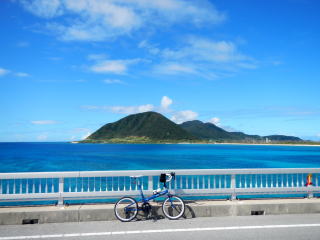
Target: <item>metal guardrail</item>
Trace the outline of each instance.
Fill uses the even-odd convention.
[[[239,195],[251,195],[255,196],[281,194],[305,194],[311,197],[315,194],[320,192],[320,168],[298,168],[296,169],[203,169],[181,170],[152,170],[130,171],[92,171],[70,172],[47,172],[13,173],[0,173],[0,201],[4,202],[13,201],[40,201],[57,200],[59,204],[63,204],[64,200],[89,199],[118,198],[124,196],[136,196],[140,193],[137,189],[137,184],[133,182],[131,176],[144,175],[141,178],[143,190],[147,194],[152,194],[153,189],[160,188],[159,177],[160,173],[165,173],[176,172],[176,180],[171,182],[169,187],[173,193],[183,196],[226,196],[234,200]],[[306,186],[308,174],[312,174],[312,185]]]

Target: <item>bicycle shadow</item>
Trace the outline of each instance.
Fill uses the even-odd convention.
[[[152,204],[151,209],[149,212],[139,211],[137,217],[136,216],[137,221],[152,221],[157,222],[155,221],[161,220],[166,218],[163,213],[162,210],[161,205],[153,205]],[[195,201],[189,201],[185,202],[185,210],[184,214],[180,219],[180,220],[187,219],[195,218],[196,216],[195,212],[194,211],[191,206],[187,205],[190,203],[192,203]]]

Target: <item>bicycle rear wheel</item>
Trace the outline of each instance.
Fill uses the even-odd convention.
[[[164,201],[162,205],[162,210],[165,216],[170,219],[173,220],[175,220],[181,217],[184,213],[185,209],[185,205],[183,201],[180,197],[172,195],[170,196],[168,196]]]
[[[118,219],[123,222],[128,222],[132,220],[136,217],[138,210],[138,205],[136,200],[130,197],[124,197],[117,201],[114,208],[115,215],[117,218]]]

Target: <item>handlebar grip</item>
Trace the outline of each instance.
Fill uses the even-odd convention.
[[[166,174],[167,177],[168,175],[168,179],[166,179],[166,182],[170,182],[172,178],[172,175],[170,174]]]
[[[173,172],[171,172],[170,175],[172,176],[173,180],[175,180],[176,174]]]

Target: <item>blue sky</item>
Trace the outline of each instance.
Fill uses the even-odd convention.
[[[242,131],[246,133],[263,135],[280,134],[299,136],[305,139],[320,140],[320,111],[319,102],[320,77],[319,49],[320,35],[320,3],[316,0],[271,0],[267,1],[245,0],[187,1],[179,0],[107,0],[8,0],[0,2],[0,113],[0,141],[66,141],[82,139],[104,124],[115,121],[129,114],[152,110],[160,112],[177,123],[197,119],[207,122],[212,122],[230,131]]]

